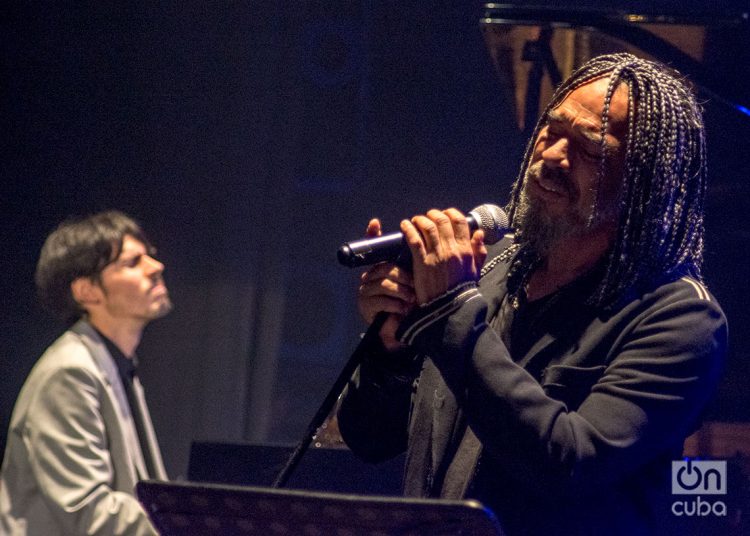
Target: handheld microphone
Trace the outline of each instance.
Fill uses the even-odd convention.
[[[338,261],[342,264],[351,268],[373,264],[384,261],[395,261],[405,251],[409,251],[401,231],[377,237],[367,238],[343,244],[337,252]],[[508,218],[505,212],[498,206],[491,204],[483,204],[470,211],[467,217],[467,222],[472,232],[479,229],[483,230],[485,235],[484,241],[489,244],[493,244],[500,240],[509,228]]]

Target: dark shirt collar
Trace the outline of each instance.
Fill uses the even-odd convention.
[[[521,287],[517,292],[515,308],[519,307],[535,309],[543,309],[551,302],[558,304],[564,304],[572,308],[577,309],[583,307],[589,309],[588,302],[596,290],[604,275],[606,267],[602,260],[589,270],[583,274],[549,294],[532,302],[526,300],[525,288]]]
[[[129,358],[118,348],[116,344],[100,332],[98,329],[94,328],[97,333],[103,340],[107,349],[114,360],[121,378],[125,382],[131,382],[134,375],[135,375],[137,364],[137,359],[135,355],[131,358]]]

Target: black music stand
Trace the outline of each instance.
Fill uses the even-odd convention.
[[[137,484],[137,494],[155,526],[163,536],[175,536],[220,535],[224,536],[273,535],[301,535],[305,536],[352,535],[390,536],[394,535],[425,536],[471,535],[476,536],[502,536],[502,531],[492,512],[476,501],[455,501],[352,495],[252,487],[242,487],[155,481],[144,481]]]

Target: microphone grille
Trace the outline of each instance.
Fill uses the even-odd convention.
[[[504,210],[496,205],[492,204],[483,204],[473,209],[470,213],[478,223],[478,228],[484,230],[484,241],[489,244],[493,244],[499,241],[509,229],[509,224],[508,217]]]

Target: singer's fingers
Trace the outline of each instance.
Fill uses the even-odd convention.
[[[484,231],[480,229],[473,233],[471,239],[471,243],[475,264],[477,270],[481,269],[487,257],[488,253],[484,241]]]
[[[452,228],[452,233],[456,241],[465,241],[470,240],[471,235],[467,220],[463,213],[454,208],[449,208],[442,212],[449,218]]]
[[[402,316],[407,314],[414,305],[405,304],[402,300],[385,296],[372,296],[365,299],[358,300],[358,309],[360,314],[366,323],[371,324],[378,312],[385,312]]]
[[[409,284],[400,283],[387,278],[369,281],[359,286],[359,297],[363,299],[378,296],[384,296],[401,300],[407,305],[415,303],[415,292],[413,286]]]
[[[439,211],[432,209],[425,215],[417,215],[412,218],[411,222],[421,235],[426,254],[434,252],[440,255],[443,249],[444,235],[446,227],[450,228],[450,223],[447,217]]]
[[[426,215],[434,224],[436,228],[438,240],[435,245],[434,248],[439,257],[443,257],[455,243],[455,239],[453,225],[451,219],[442,211],[435,209],[431,209]]]
[[[402,319],[401,315],[390,314],[386,319],[380,331],[381,340],[387,351],[395,351],[406,346],[397,339],[395,335]]]
[[[358,290],[358,304],[360,312],[367,322],[371,322],[375,314],[380,311],[402,314],[406,314],[416,302],[416,295],[412,274],[394,264],[382,263],[373,267],[362,275],[361,284]]]
[[[366,237],[374,237],[381,236],[382,232],[381,224],[378,218],[372,218],[368,223],[366,231]]]
[[[424,242],[428,239],[423,240],[424,233],[432,233],[431,243],[437,240],[437,230],[435,226],[430,220],[423,216],[415,216],[412,221],[406,220],[402,220],[400,226],[401,231],[404,236],[404,239],[411,252],[414,259],[423,259],[426,255],[427,250]],[[431,230],[419,228],[416,227],[429,224]]]
[[[394,264],[388,263],[380,263],[375,265],[361,275],[361,282],[362,284],[387,278],[397,283],[413,287],[413,277],[410,272]]]

